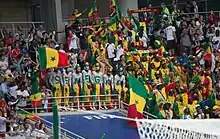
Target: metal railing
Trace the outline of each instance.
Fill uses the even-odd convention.
[[[60,126],[58,126],[60,130],[61,130],[60,135],[62,138],[73,139],[85,139],[85,138],[81,136],[66,129]],[[41,121],[45,123],[46,128],[49,129],[49,131],[48,129],[49,133],[53,135],[53,123],[39,116],[36,116],[36,114],[33,114],[23,109],[19,109],[19,110],[24,111],[24,112],[30,114],[28,115],[32,115],[36,117]],[[31,122],[35,122],[37,121],[33,121]]]
[[[6,26],[7,26],[6,30],[9,32],[12,32],[14,34],[16,33],[17,29],[18,26],[22,26],[23,28],[23,32],[24,30],[25,35],[28,35],[28,33],[31,27],[32,28],[38,28],[38,25],[43,24],[45,23],[43,22],[39,21],[41,22],[0,22],[0,28],[2,28]]]
[[[49,100],[51,101],[47,103],[47,107],[48,105],[46,112],[49,112],[49,108],[51,111],[52,107],[53,106],[49,106],[52,105],[54,101],[58,101],[60,98],[61,100],[60,104],[59,102],[60,109],[64,109],[64,108],[68,110],[69,111],[78,110],[82,107],[82,103],[84,107],[90,107],[91,105],[91,103],[95,103],[92,107],[94,106],[100,108],[103,106],[115,106],[120,109],[120,99],[119,95],[115,94],[110,94],[112,95],[96,95],[82,96],[78,96],[60,97],[51,97],[43,98],[43,100]],[[40,110],[45,110],[45,108],[39,108],[35,107],[37,108],[24,108],[24,110],[34,110],[36,114]],[[107,98],[105,97],[110,97],[111,99],[110,101],[105,99]],[[68,102],[68,106],[65,106],[66,102],[65,103],[66,99]],[[70,101],[72,100],[76,100],[74,102]],[[83,99],[88,99],[86,100],[81,100]],[[116,103],[111,103],[114,102]],[[32,104],[27,104],[30,105]],[[66,107],[61,107],[64,106]],[[106,104],[103,104],[104,103]]]
[[[157,119],[157,116],[156,116],[145,111],[143,112],[144,118],[149,119]],[[121,102],[121,109],[126,111],[122,111],[126,114],[128,113],[126,113],[127,111],[129,106],[130,105],[122,101]]]

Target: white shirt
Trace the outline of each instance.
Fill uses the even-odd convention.
[[[170,25],[171,26],[168,26],[165,30],[165,32],[167,40],[168,41],[176,39],[174,38],[174,34],[176,31],[175,27]]]
[[[143,43],[143,47],[147,48],[145,47],[147,47],[147,43],[149,39],[146,33],[144,32],[143,31],[143,36],[141,37],[139,36],[139,37],[140,39]],[[139,34],[138,32],[138,36]]]
[[[17,93],[18,96],[28,97],[29,95],[28,91],[26,90],[20,91],[22,90],[18,90]]]
[[[120,60],[120,57],[124,54],[124,50],[122,46],[121,48],[121,45],[118,45],[117,48],[116,55],[116,59],[119,60]]]
[[[5,123],[6,118],[0,116],[0,132],[6,132],[6,121]]]
[[[197,4],[194,8],[195,17],[198,18],[199,18],[199,14],[197,13],[199,12],[198,9],[199,11]]]
[[[72,39],[70,43],[69,49],[71,50],[72,49],[77,49],[78,48],[77,45],[77,36],[74,34],[72,34]]]
[[[17,98],[17,92],[18,86],[17,85],[9,88],[10,92],[10,93],[13,97]]]
[[[114,58],[115,58],[115,46],[112,42],[111,44],[107,43],[105,46],[107,49],[108,57],[109,59]]]
[[[212,61],[211,68],[211,72],[214,72],[215,69],[216,59],[214,54],[212,54]]]
[[[212,39],[212,41],[213,45],[214,43],[213,48],[218,49],[219,49],[220,43],[220,36],[216,37],[215,35]],[[216,45],[215,42],[216,42],[218,41],[218,43]]]

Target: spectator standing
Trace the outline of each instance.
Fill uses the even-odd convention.
[[[192,3],[193,7],[194,16],[197,20],[199,17],[199,12],[198,14],[199,10],[198,6],[196,2],[197,1],[193,1]]]
[[[170,54],[173,55],[175,54],[177,40],[176,35],[176,29],[172,24],[172,22],[170,22],[169,25],[165,30],[165,34],[167,41],[167,46]]]
[[[67,37],[68,45],[68,51],[72,50],[74,53],[78,53],[79,51],[79,42],[78,38],[75,33],[76,32],[72,32],[71,30],[69,30],[68,39]]]
[[[108,42],[109,43],[106,43],[105,47],[107,50],[108,59],[109,59],[111,63],[113,62],[115,57],[116,57],[116,53],[115,55],[116,51],[116,49],[114,48],[116,48],[114,44],[113,42],[112,44],[112,41],[109,37]]]
[[[191,42],[188,29],[186,28],[184,28],[181,34],[181,41],[183,52],[187,54],[187,55],[191,55],[191,50],[192,52],[191,44],[192,46]]]

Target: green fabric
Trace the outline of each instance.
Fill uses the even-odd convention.
[[[139,20],[131,14],[132,15],[130,15],[134,22],[136,26],[136,32],[139,32],[140,30],[140,26],[141,28]]]
[[[119,21],[121,21],[121,17],[122,17],[120,9],[118,5],[116,3],[116,9],[118,20]]]
[[[167,86],[169,82],[169,76],[167,74],[164,79],[164,84]]]
[[[31,77],[32,88],[31,89],[31,95],[33,95],[37,93],[39,93],[40,89],[39,91],[39,73],[38,72],[34,72]]]
[[[196,84],[200,82],[200,77],[199,79],[198,75],[194,76],[192,79],[192,83]]]
[[[207,50],[210,46],[211,45],[207,42],[206,42],[203,47],[204,51],[208,51]]]
[[[168,66],[171,72],[174,72],[175,71],[174,66],[175,65],[171,62]]]
[[[133,92],[140,96],[141,97],[146,99],[148,96],[148,92],[144,85],[138,80],[133,76],[131,75],[129,75],[129,88],[131,88]]]
[[[215,95],[216,94],[212,93],[208,96],[208,100],[210,101],[210,107],[216,106],[215,105]]]
[[[178,103],[174,102],[173,107],[174,112],[179,116],[179,110]]]
[[[38,50],[40,58],[39,56],[40,66],[41,69],[46,69],[47,62],[46,49],[44,48],[39,48]]]

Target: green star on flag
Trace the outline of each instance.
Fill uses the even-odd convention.
[[[55,56],[52,56],[51,59],[51,61],[55,61],[56,60]]]
[[[135,104],[139,104],[140,103],[136,100],[135,99]]]

